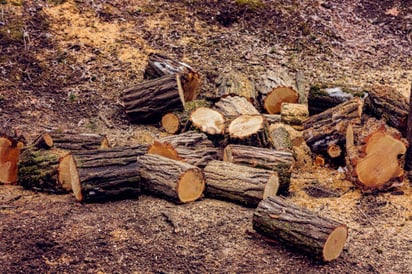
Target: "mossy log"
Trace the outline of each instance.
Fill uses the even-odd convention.
[[[185,100],[183,91],[180,80],[180,76],[177,74],[169,74],[153,80],[149,80],[135,86],[127,89],[122,92],[121,99],[124,102],[125,112],[130,122],[137,122],[146,123],[157,122],[165,113],[175,111],[180,111],[184,110]]]
[[[171,74],[173,75],[178,74],[180,79],[183,91],[184,97],[184,101],[186,102],[194,100],[197,98],[198,92],[200,90],[201,80],[199,73],[196,71],[189,65],[183,62],[178,61],[157,53],[150,53],[148,60],[148,64],[145,70],[144,75],[144,79],[154,79],[159,78],[165,75]]]
[[[268,129],[269,125],[263,115],[248,115],[244,114],[246,115],[241,115],[236,118],[229,124],[228,128],[227,133],[229,137],[229,143],[233,144],[237,144],[248,145],[259,147],[271,147],[271,141],[269,136]]]
[[[32,143],[35,147],[42,149],[49,149],[53,147],[69,151],[101,149],[110,147],[109,142],[105,135],[90,133],[64,132],[45,132],[38,135]]]
[[[71,154],[71,153],[66,150],[57,149],[41,150],[33,146],[23,150],[20,156],[20,160],[18,166],[18,184],[27,189],[43,192],[59,194],[69,193],[72,189],[71,185],[71,181],[76,178],[76,172],[75,163]]]
[[[199,167],[202,168],[206,166],[209,161],[218,159],[221,153],[219,151],[208,138],[204,133],[198,133],[193,131],[189,131],[181,134],[166,137],[159,139],[149,146],[148,153],[151,154],[156,154],[176,160],[180,160]]]
[[[270,238],[282,242],[287,245],[315,256],[326,262],[332,261],[339,257],[344,247],[348,234],[347,226],[329,218],[322,217],[313,212],[295,205],[284,198],[277,196],[271,196],[260,202],[253,216],[253,228],[258,232]]]
[[[313,153],[322,154],[330,157],[334,156],[336,159],[336,155],[330,155],[327,153],[331,151],[335,152],[337,150],[330,150],[331,146],[339,146],[343,152],[345,147],[346,129],[349,124],[360,124],[363,105],[363,101],[359,98],[355,98],[327,110],[323,112],[309,117],[303,124],[304,128],[303,133],[303,137]]]
[[[231,163],[269,170],[277,172],[279,179],[279,192],[287,192],[289,188],[291,172],[294,164],[294,159],[291,152],[282,151],[278,151],[271,149],[240,145],[235,145],[231,144],[226,146],[223,153],[223,160]]]
[[[120,147],[96,150],[88,150],[75,152],[74,157],[77,166],[78,180],[72,181],[72,189],[77,201],[82,202],[98,202],[123,199],[128,198],[137,198],[140,193],[140,186],[141,178],[138,170],[137,157],[145,154],[148,148],[145,144],[133,147]]]
[[[204,175],[201,169],[197,167],[184,162],[171,159],[159,155],[151,154],[147,154],[142,156],[137,157],[139,174],[143,177],[142,188],[145,192],[165,197],[177,203],[186,203],[194,201],[201,197],[205,188],[205,184]]]
[[[17,170],[20,153],[25,144],[25,137],[18,133],[10,127],[3,127],[0,131],[0,183],[8,184],[12,184],[17,182],[17,178],[18,170]]]
[[[215,79],[216,91],[216,97],[221,98],[219,97],[234,96],[238,96],[242,97],[246,99],[250,102],[256,101],[256,92],[255,88],[253,84],[246,75],[240,72],[233,69],[227,69],[223,72]]]
[[[276,195],[279,188],[279,179],[277,173],[269,170],[261,169],[220,161],[211,161],[204,169],[206,184],[205,196],[236,202],[247,206],[256,207],[261,200],[269,196]]]
[[[309,114],[307,105],[303,104],[285,103],[284,102],[281,106],[281,122],[285,124],[291,125],[294,128],[298,130],[302,130],[303,128],[303,122],[308,118]]]
[[[219,101],[215,103],[215,108],[226,117],[235,117],[240,115],[247,114],[255,115],[259,114],[258,110],[255,108],[253,104],[244,97],[238,96],[225,96],[227,97],[222,97]]]

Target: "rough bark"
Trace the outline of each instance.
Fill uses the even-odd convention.
[[[386,120],[387,124],[397,129],[401,132],[403,136],[406,136],[407,128],[408,111],[409,109],[407,98],[394,88],[386,86],[374,86],[366,89],[368,90],[368,95],[365,99],[365,112],[371,114],[380,120],[382,118]]]
[[[21,134],[17,134],[17,132],[9,127],[3,127],[0,131],[0,183],[11,184],[16,183],[18,170],[17,170],[19,158],[20,153],[25,144],[25,138]]]
[[[155,142],[149,147],[148,152],[150,154],[156,154],[176,160],[180,160],[199,167],[202,168],[206,166],[209,161],[218,159],[220,154],[217,148],[215,148],[213,144],[204,133],[198,133],[193,131],[189,131],[181,134],[162,138]]]
[[[231,163],[269,170],[277,172],[279,179],[279,192],[287,192],[289,188],[291,172],[294,164],[293,156],[291,152],[271,150],[271,149],[240,145],[227,145],[224,150],[223,155],[223,160]]]
[[[273,123],[275,124],[271,124],[269,128],[269,132],[271,139],[272,144],[274,149],[280,151],[292,151],[293,147],[290,134],[283,123]]]
[[[247,206],[256,207],[261,200],[269,196],[276,195],[279,188],[279,179],[276,172],[263,169],[254,168],[222,161],[211,161],[204,169],[206,184],[205,196],[236,202]]]
[[[138,170],[137,157],[143,155],[147,152],[147,145],[141,145],[133,147],[120,147],[97,150],[77,151],[74,156],[77,166],[77,170],[79,175],[78,180],[72,182],[72,188],[77,201],[84,202],[100,202],[110,200],[117,200],[127,198],[137,198],[140,192],[140,184],[141,178]]]
[[[281,122],[291,125],[294,128],[298,130],[302,130],[303,128],[303,122],[308,118],[309,114],[307,105],[303,104],[285,103],[284,102],[281,106]]]
[[[202,196],[205,186],[205,182],[203,173],[201,169],[197,167],[184,162],[171,159],[159,155],[149,154],[137,157],[139,174],[145,179],[142,182],[142,186],[143,190],[149,193],[165,197],[175,202],[182,203],[186,203],[194,201],[198,199]]]
[[[159,78],[165,75],[174,74],[172,75],[178,74],[180,79],[184,95],[184,101],[186,102],[191,101],[196,99],[201,83],[200,75],[192,67],[185,63],[174,60],[164,55],[156,53],[150,53],[148,60],[148,64],[145,71],[144,76],[145,79],[154,79]]]
[[[184,109],[185,102],[183,90],[180,81],[180,76],[177,74],[169,74],[153,80],[149,80],[135,86],[127,89],[122,92],[121,100],[124,102],[125,112],[131,122],[137,122],[148,123],[158,121],[164,113],[175,111],[180,111]]]
[[[41,134],[33,141],[33,145],[39,148],[48,149],[52,147],[71,151],[100,149],[110,147],[108,140],[105,135],[90,133],[64,132],[46,132]]]
[[[322,217],[304,208],[299,207],[288,201],[284,198],[276,196],[272,196],[260,202],[253,216],[253,228],[258,232],[272,239],[278,240],[291,247],[301,250],[317,257],[326,262],[331,261],[339,257],[344,247],[348,234],[347,226],[329,218]]]
[[[259,147],[271,147],[271,143],[268,131],[269,126],[264,116],[260,115],[240,115],[231,122],[228,128],[227,132],[229,136],[229,143],[236,144],[249,145]]]
[[[265,118],[269,124],[272,124],[281,122],[281,115],[279,114],[262,114]]]
[[[249,114],[253,115],[255,114],[259,114],[258,110],[253,106],[253,104],[244,97],[238,96],[225,96],[227,97],[223,97],[217,102],[215,104],[216,109],[226,117],[233,117],[245,114]]]
[[[228,69],[222,73],[217,77],[215,81],[216,89],[216,97],[224,97],[230,95],[234,95],[243,97],[247,99],[248,101],[253,102],[256,98],[256,92],[255,88],[253,84],[246,75],[242,73],[232,69]]]

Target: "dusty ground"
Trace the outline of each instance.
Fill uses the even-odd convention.
[[[126,121],[118,98],[123,88],[141,82],[148,53],[159,52],[181,59],[193,65],[203,76],[202,97],[213,91],[213,81],[222,69],[228,66],[239,69],[255,80],[267,69],[283,66],[291,72],[303,71],[308,85],[327,82],[347,83],[361,86],[378,83],[395,86],[400,92],[408,96],[412,75],[412,1],[365,1],[361,0],[327,1],[236,1],[144,1],[87,1],[35,1],[1,0],[0,5],[0,124],[10,124],[24,133],[29,140],[45,129],[70,129],[107,134],[113,144],[148,143],[161,133],[155,126],[131,125]],[[158,198],[143,196],[136,200],[99,204],[77,204],[71,195],[59,196],[35,193],[16,186],[0,186],[0,272],[5,273],[221,273],[412,273],[412,192],[408,182],[399,193],[383,193],[376,195],[361,195],[338,171],[314,168],[307,171],[294,171],[290,200],[347,224],[351,231],[343,254],[331,264],[321,264],[309,256],[284,247],[275,241],[268,242],[252,231],[251,224],[253,210],[221,201],[206,199],[189,204],[177,206]],[[327,198],[315,198],[305,193],[305,186],[314,184],[326,186],[337,195]]]

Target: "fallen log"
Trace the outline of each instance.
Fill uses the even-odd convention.
[[[229,96],[238,96],[242,97],[246,99],[250,102],[254,102],[256,99],[256,92],[255,88],[253,84],[246,75],[238,71],[232,69],[228,69],[222,73],[217,77],[215,81],[216,89],[216,96],[217,98]]]
[[[253,104],[244,97],[238,96],[225,96],[227,97],[222,97],[219,101],[215,103],[215,108],[226,117],[234,117],[245,114],[249,114],[253,115],[255,114],[259,114],[258,110],[253,106]]]
[[[148,123],[160,120],[162,115],[168,112],[183,110],[185,104],[184,93],[181,84],[179,74],[169,74],[153,80],[149,80],[135,86],[127,89],[122,92],[121,99],[124,102],[125,112],[130,122],[141,122]]]
[[[279,192],[282,193],[287,192],[289,188],[291,172],[294,162],[293,156],[291,152],[282,151],[278,151],[271,149],[248,146],[230,144],[225,147],[223,154],[223,160],[227,162],[258,168],[265,169],[277,172],[279,179]]]
[[[78,174],[77,180],[72,180],[72,190],[77,201],[82,202],[98,202],[131,198],[137,198],[140,193],[140,185],[141,179],[139,171],[138,173],[137,157],[143,155],[147,152],[147,145],[140,145],[133,147],[120,147],[97,150],[93,150],[79,151],[74,153],[74,159],[76,163],[76,168],[72,172]]]
[[[148,154],[157,154],[171,159],[184,161],[192,165],[203,168],[212,160],[217,160],[220,154],[217,148],[215,148],[213,144],[204,133],[199,133],[192,131],[186,132],[178,135],[170,136],[162,138],[150,145],[148,150]]]
[[[10,184],[16,183],[17,179],[18,170],[17,170],[19,158],[20,153],[25,144],[25,138],[21,134],[17,134],[17,132],[9,127],[5,127],[0,130],[0,183]]]
[[[142,188],[145,192],[165,197],[170,199],[175,202],[182,203],[186,203],[194,201],[198,199],[202,196],[205,186],[205,182],[203,173],[201,169],[197,167],[184,162],[171,159],[159,155],[149,154],[137,157],[138,165],[138,170],[143,179],[142,184]]]
[[[233,120],[228,127],[227,132],[229,136],[229,143],[236,144],[249,145],[259,147],[271,147],[271,143],[268,131],[269,126],[263,115],[248,115],[244,114],[246,115],[241,115]]]
[[[184,102],[195,100],[198,94],[197,94],[201,84],[201,80],[199,74],[192,67],[185,63],[174,60],[164,55],[156,53],[150,53],[148,60],[148,64],[145,70],[144,77],[146,79],[154,79],[162,77],[162,76],[171,74],[173,75],[178,74],[182,86],[184,97]]]
[[[108,148],[110,147],[108,139],[103,135],[91,133],[60,132],[45,132],[36,137],[32,144],[32,145],[38,148],[43,149],[57,148],[70,151],[99,149]]]
[[[331,261],[339,257],[344,247],[348,234],[347,226],[331,219],[320,216],[313,212],[295,205],[283,198],[278,196],[271,196],[260,202],[253,216],[253,228],[258,232],[272,239],[278,240],[283,243],[294,248],[301,250],[317,257],[326,262]]]
[[[282,123],[290,125],[294,128],[298,130],[302,130],[303,128],[303,122],[308,118],[309,114],[307,105],[303,104],[286,103],[282,103],[281,108],[281,121]]]
[[[247,206],[256,207],[261,200],[269,196],[276,195],[279,188],[279,180],[276,172],[263,169],[254,168],[246,166],[234,164],[229,162],[217,161],[212,161],[204,168],[204,172],[206,183],[205,195],[211,197],[226,200],[233,201]]]

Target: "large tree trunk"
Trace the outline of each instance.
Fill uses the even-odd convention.
[[[252,103],[256,98],[256,91],[254,86],[252,82],[248,78],[245,74],[239,72],[231,69],[227,71],[222,73],[217,77],[215,81],[216,87],[216,97],[224,97],[229,95],[233,96],[234,95],[243,97]]]
[[[211,161],[204,169],[206,184],[205,196],[207,196],[236,202],[247,206],[256,207],[259,202],[266,197],[276,195],[279,188],[279,180],[276,172],[267,170],[249,167],[221,161]]]
[[[264,148],[259,148],[250,146],[238,145],[229,145],[225,147],[223,154],[223,160],[229,162],[237,164],[244,165],[256,168],[260,168],[275,171],[278,173],[279,181],[279,192],[286,192],[289,188],[291,172],[294,162],[293,156],[291,152],[280,151]]]
[[[24,146],[25,142],[25,138],[17,133],[9,127],[5,127],[0,130],[0,183],[9,184],[16,183],[18,170],[17,169],[19,159],[20,151]]]
[[[183,161],[201,168],[205,167],[209,161],[218,159],[220,154],[217,148],[215,148],[213,144],[204,133],[197,133],[193,131],[189,131],[181,134],[162,138],[150,145],[148,152],[150,154],[157,154],[171,159]]]
[[[156,53],[150,53],[148,60],[148,64],[145,71],[144,76],[145,79],[154,79],[170,74],[178,74],[180,79],[183,91],[184,97],[184,101],[191,101],[196,99],[198,91],[200,87],[201,82],[199,74],[190,66],[188,64],[174,60],[166,56]]]
[[[202,196],[205,186],[205,182],[203,173],[201,169],[197,167],[181,161],[173,160],[159,155],[149,154],[137,157],[140,175],[145,179],[142,182],[142,187],[144,191],[171,199],[172,201],[180,203],[186,203],[194,201],[198,199]]]
[[[107,149],[82,151],[76,152],[74,156],[77,166],[77,171],[79,175],[78,180],[72,182],[72,188],[77,201],[86,202],[98,202],[110,200],[117,200],[125,198],[137,198],[140,192],[140,183],[141,179],[137,164],[137,157],[147,153],[147,145],[141,145],[134,147],[119,147]]]
[[[237,144],[248,145],[259,147],[271,147],[271,143],[268,131],[268,124],[264,116],[260,115],[241,115],[233,120],[230,124],[228,128],[229,142],[233,144]]]
[[[41,134],[33,140],[33,145],[41,149],[49,149],[53,147],[71,151],[106,148],[110,147],[108,140],[104,135],[97,134],[91,133],[59,132],[46,132]]]
[[[128,117],[131,122],[144,122],[146,123],[160,120],[162,115],[168,112],[184,109],[185,102],[183,90],[180,81],[180,76],[177,74],[169,74],[156,79],[147,81],[123,91],[121,98],[125,106],[125,111]]]
[[[253,228],[258,232],[268,237],[282,242],[289,246],[319,257],[326,262],[334,260],[341,254],[348,235],[348,230],[346,226],[328,218],[322,217],[304,208],[301,208],[291,203],[284,198],[276,196],[272,196],[260,202],[253,216]]]

